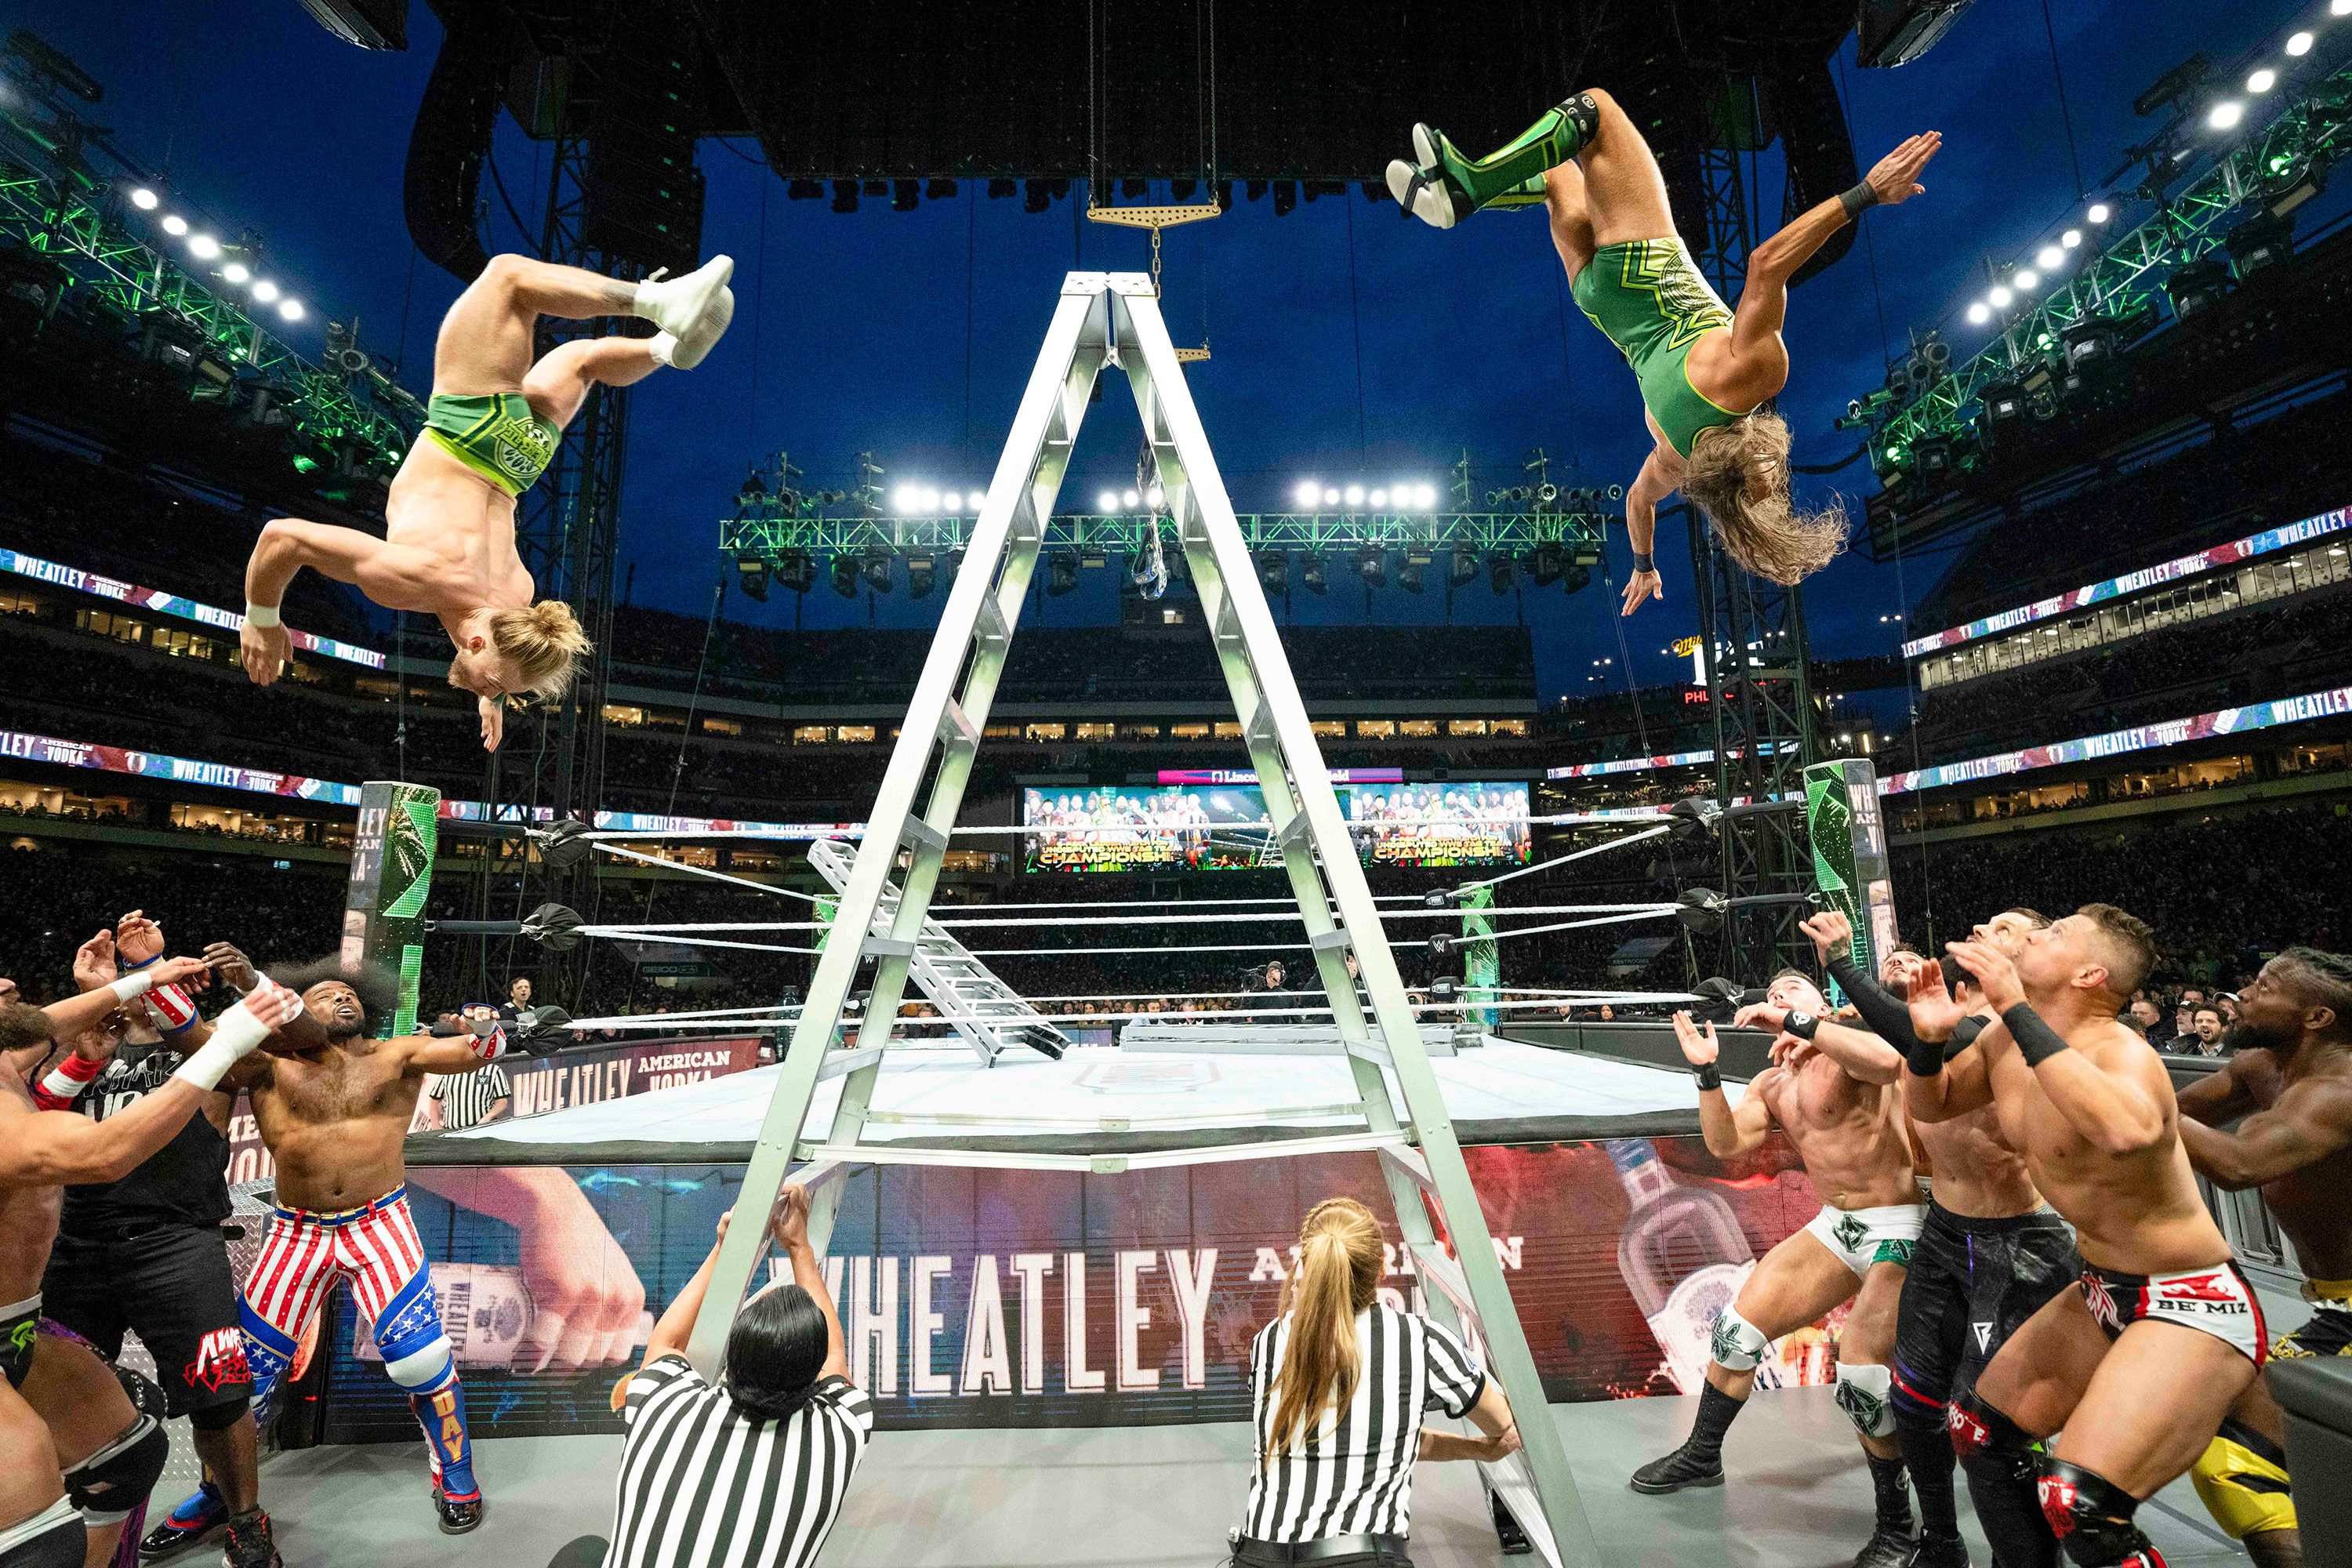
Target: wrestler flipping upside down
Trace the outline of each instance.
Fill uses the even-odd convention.
[[[278,609],[288,587],[304,566],[354,585],[383,607],[436,615],[454,645],[449,683],[478,696],[484,748],[499,746],[507,698],[561,694],[589,644],[568,605],[553,600],[533,604],[534,584],[515,547],[515,505],[551,459],[562,431],[595,385],[629,386],[665,364],[688,370],[700,362],[732,321],[731,259],[722,255],[679,279],[633,282],[511,255],[496,256],[450,309],[439,331],[426,431],[407,454],[386,498],[386,537],[311,521],[282,518],[266,526],[247,564],[240,658],[251,680],[266,687],[278,677],[289,646]],[[564,342],[533,363],[535,325],[541,314],[574,320],[632,314],[662,329],[651,338],[612,337]]]

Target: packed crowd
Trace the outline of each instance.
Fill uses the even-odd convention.
[[[1932,762],[2065,739],[2317,689],[2341,682],[2347,668],[2341,628],[2348,602],[2344,593],[2322,592],[2149,633],[2084,655],[2048,660],[1929,691],[1921,700],[1916,731],[1927,760]]]

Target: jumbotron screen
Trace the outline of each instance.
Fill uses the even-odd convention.
[[[1050,787],[1024,789],[1024,826],[1050,830],[1025,836],[1026,870],[1074,874],[1205,870],[1278,866],[1282,856],[1272,841],[1263,794],[1257,786],[1237,784],[1143,787]],[[1360,858],[1368,866],[1499,867],[1527,864],[1531,853],[1529,788],[1526,783],[1448,781],[1443,783],[1334,785]]]

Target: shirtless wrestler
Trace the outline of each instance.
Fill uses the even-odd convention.
[[[1908,994],[1918,1050],[1904,1080],[1912,1115],[1932,1124],[1993,1106],[2004,1142],[2022,1154],[2032,1183],[2075,1228],[2085,1266],[2080,1289],[2057,1295],[2015,1331],[1951,1410],[1951,1432],[1973,1482],[1995,1481],[2020,1498],[2032,1487],[2053,1538],[2080,1568],[2160,1568],[2162,1557],[2133,1520],[2140,1502],[2189,1468],[2254,1376],[2267,1347],[2261,1309],[2199,1194],[2180,1136],[2170,1079],[2155,1052],[2117,1016],[2156,960],[2148,927],[2114,906],[2093,904],[2026,936],[2014,961],[1982,933],[1948,948],[1997,1017],[1948,1063],[1943,1048],[1968,1012],[1945,988],[1940,963],[1924,964]]]
[[[437,336],[426,429],[408,452],[385,500],[386,535],[287,518],[266,526],[247,563],[240,659],[251,680],[265,686],[277,679],[289,652],[279,608],[288,587],[304,566],[353,585],[383,607],[435,615],[454,645],[449,683],[477,695],[484,747],[495,750],[503,733],[503,703],[510,697],[560,694],[589,644],[567,605],[552,600],[533,604],[534,584],[515,546],[515,506],[552,458],[562,432],[596,385],[628,386],[667,364],[685,369],[698,363],[732,320],[731,260],[722,255],[680,279],[634,282],[512,255],[496,256],[448,310]],[[533,363],[536,322],[543,315],[575,320],[629,314],[663,329],[652,338],[611,337],[562,342]]]
[[[202,960],[173,958],[44,1010],[16,1001],[0,1002],[0,1369],[13,1392],[0,1403],[0,1443],[34,1447],[19,1409],[39,1417],[49,1449],[26,1455],[39,1483],[15,1506],[39,1500],[44,1510],[0,1528],[1,1541],[47,1516],[48,1522],[6,1549],[26,1552],[26,1563],[79,1563],[92,1568],[111,1560],[127,1521],[142,1508],[167,1458],[168,1443],[158,1422],[137,1408],[110,1368],[78,1340],[43,1326],[40,1282],[57,1235],[64,1184],[120,1180],[171,1141],[236,1063],[295,1009],[294,998],[273,987],[229,1010],[204,1048],[192,1051],[170,1081],[120,1115],[100,1122],[62,1109],[81,1088],[60,1051],[159,985],[200,984],[206,969]],[[58,1477],[72,1513],[59,1513],[46,1481]]]
[[[1699,1031],[1685,1013],[1675,1016],[1678,1039],[1699,1080],[1702,1130],[1710,1153],[1726,1160],[1758,1147],[1776,1125],[1787,1131],[1824,1206],[1807,1227],[1769,1251],[1713,1326],[1712,1357],[1694,1427],[1683,1447],[1633,1473],[1633,1489],[1652,1494],[1722,1482],[1721,1442],[1752,1389],[1758,1366],[1773,1342],[1852,1299],[1853,1306],[1839,1341],[1837,1398],[1859,1431],[1875,1494],[1875,1530],[1855,1562],[1862,1568],[1894,1568],[1913,1552],[1912,1518],[1889,1397],[1889,1356],[1903,1273],[1924,1218],[1896,1089],[1902,1062],[1892,1047],[1862,1030],[1829,1021],[1827,1002],[1813,983],[1790,970],[1774,978],[1761,1005],[1744,1010],[1738,1020],[1776,1030],[1772,1064],[1751,1082],[1735,1108],[1720,1088],[1715,1030]]]
[[[2232,1191],[2257,1188],[2294,1247],[2315,1311],[2306,1324],[2273,1341],[2269,1360],[2352,1355],[2352,958],[2295,946],[2272,960],[2240,998],[2238,1019],[2224,1039],[2231,1051],[2221,1068],[2179,1095],[2181,1137],[2194,1167],[2216,1185]],[[2283,1415],[2259,1379],[2193,1468],[2192,1478],[2210,1511],[2263,1568],[2285,1568],[2305,1561],[2284,1463]]]
[[[277,1204],[263,1247],[246,1283],[239,1316],[258,1408],[291,1362],[307,1322],[335,1282],[349,1280],[359,1310],[371,1321],[388,1375],[406,1392],[425,1434],[441,1529],[452,1534],[472,1530],[481,1521],[482,1499],[472,1470],[463,1393],[406,1195],[402,1145],[426,1074],[473,1073],[505,1052],[506,1037],[492,1016],[467,1035],[376,1039],[370,1029],[395,1003],[390,981],[372,971],[349,972],[330,960],[274,977],[299,995],[308,1022],[288,1036],[285,1053],[250,1057],[230,1076],[228,1086],[248,1091],[262,1141],[275,1161]]]
[[[2081,1278],[2082,1265],[2070,1227],[2041,1198],[2021,1156],[2003,1138],[1996,1110],[1990,1104],[1942,1121],[1913,1122],[1913,1132],[1934,1174],[1927,1216],[1903,1286],[1895,1339],[1893,1402],[1897,1430],[1923,1520],[1916,1568],[1964,1568],[1969,1557],[1959,1534],[1951,1478],[1956,1457],[1948,1428],[1949,1407],[2019,1325]],[[1832,910],[1802,922],[1829,970],[1873,1032],[1908,1056],[1920,1051],[1904,997],[1926,961],[1907,949],[1888,954],[1875,981],[1853,962],[1851,924]],[[2050,1568],[2056,1553],[2035,1499],[2000,1485],[1997,1473],[1981,1485],[1971,1472],[1970,1495],[2000,1568]],[[2047,919],[2032,910],[2012,909],[1984,922],[1985,940],[2012,959]],[[1945,1045],[1947,1053],[1966,1047],[1994,1016],[1971,988],[1971,1010]]]

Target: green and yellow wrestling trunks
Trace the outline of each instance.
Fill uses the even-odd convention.
[[[430,398],[425,433],[440,449],[514,497],[530,489],[552,458],[561,433],[558,427],[538,417],[522,395],[511,393],[464,395],[436,393]]]
[[[1690,349],[1706,331],[1732,325],[1733,314],[1696,268],[1681,239],[1670,237],[1601,247],[1575,279],[1571,289],[1580,309],[1624,355],[1635,374],[1645,405],[1674,449],[1686,458],[1701,431],[1745,417],[1708,400],[1691,384],[1685,368]]]

